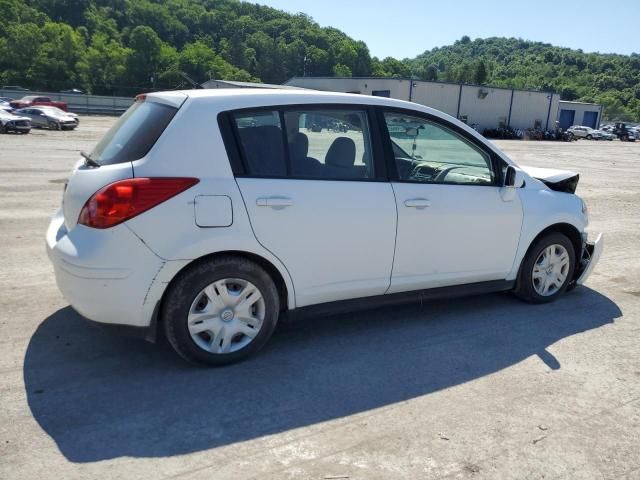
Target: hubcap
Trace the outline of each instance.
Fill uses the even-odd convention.
[[[539,255],[534,264],[532,275],[534,289],[540,296],[549,296],[553,295],[561,289],[565,282],[568,276],[570,265],[570,257],[565,247],[558,244],[554,244],[544,249]]]
[[[254,339],[261,329],[265,315],[265,304],[263,296],[257,287],[247,280],[235,278],[227,278],[215,282],[207,286],[197,294],[190,308],[187,321],[190,334],[193,340],[199,347],[208,352],[218,354],[235,352],[245,347]]]

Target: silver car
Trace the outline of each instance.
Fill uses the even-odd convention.
[[[15,114],[30,118],[33,127],[46,128],[58,130],[74,129],[77,127],[77,123],[75,119],[64,112],[62,114],[48,108],[42,107],[26,107],[15,111]]]
[[[75,113],[71,112],[67,112],[57,107],[51,106],[38,106],[37,108],[50,111],[55,113],[59,115],[73,117],[71,118],[75,119],[77,125],[79,125],[80,119],[79,121],[79,116]]]
[[[0,110],[0,133],[6,133],[10,132],[21,133],[29,133],[31,129],[30,119],[26,117],[14,115],[4,110]]]

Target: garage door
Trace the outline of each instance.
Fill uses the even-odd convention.
[[[575,110],[561,109],[560,114],[559,122],[562,129],[566,129],[573,125],[574,125],[575,114]]]
[[[597,121],[598,113],[597,111],[586,111],[585,113],[584,111],[583,125],[595,129]]]

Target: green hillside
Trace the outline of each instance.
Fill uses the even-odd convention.
[[[606,106],[606,112],[609,117],[624,118],[640,121],[640,55],[635,53],[629,56],[612,54],[584,53],[580,50],[556,47],[548,44],[512,38],[492,38],[471,40],[466,36],[452,45],[427,51],[409,62],[414,73],[423,79],[485,84],[508,87],[551,90],[559,92],[564,100],[573,100],[602,103]]]
[[[514,87],[552,89],[561,92],[563,99],[593,101],[605,104],[608,116],[640,121],[640,55],[593,54],[517,39],[494,38],[471,40],[466,36],[452,45],[427,51],[414,59],[378,59],[371,56],[365,43],[351,38],[334,28],[320,26],[304,14],[293,15],[264,6],[232,0],[0,0],[0,83],[47,90],[79,88],[91,93],[130,95],[150,89],[188,87],[178,72],[184,72],[200,82],[210,78],[281,83],[292,76],[412,76],[432,80],[456,81]]]

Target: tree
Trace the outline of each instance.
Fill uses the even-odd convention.
[[[133,85],[146,86],[152,86],[154,77],[163,72],[160,71],[162,49],[163,43],[153,29],[147,26],[137,26],[132,31],[129,37],[129,47],[132,51],[127,60],[127,73],[130,81]]]
[[[124,47],[116,40],[110,39],[108,35],[102,32],[96,32],[91,38],[91,42],[86,52],[85,60],[86,64],[86,74],[87,82],[85,88],[88,92],[96,94],[109,94],[118,90],[123,83],[126,69],[126,64],[128,57],[132,54],[132,50]],[[132,93],[130,92],[119,90],[119,93],[129,95]]]
[[[351,77],[352,73],[351,69],[347,66],[342,64],[338,64],[334,66],[333,72],[334,76],[343,77]]]
[[[485,64],[483,60],[479,60],[481,61],[477,64],[476,69],[474,75],[474,82],[477,84],[481,85],[485,83],[487,79],[487,70]]]
[[[423,80],[430,81],[436,81],[438,78],[438,69],[436,65],[435,64],[431,64],[423,71],[421,77]]]

